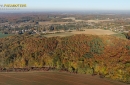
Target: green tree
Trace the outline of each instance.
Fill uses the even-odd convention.
[[[102,53],[104,49],[104,45],[102,41],[98,36],[97,38],[95,38],[89,42],[91,43],[87,44],[90,46],[90,52],[92,53],[101,54]]]

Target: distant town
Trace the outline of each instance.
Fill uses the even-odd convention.
[[[117,33],[121,33],[125,32],[128,33],[130,29],[130,15],[122,15],[106,14],[102,15],[100,14],[96,15],[96,14],[91,15],[83,14],[56,14],[38,13],[32,14],[28,13],[22,14],[17,13],[13,14],[6,14],[1,13],[0,16],[0,31],[4,34],[39,34],[52,34],[56,33],[76,30],[78,31],[82,31],[85,29],[100,29],[109,30]],[[9,15],[11,16],[8,16]]]

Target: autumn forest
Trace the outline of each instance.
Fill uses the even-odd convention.
[[[94,35],[90,35],[78,34],[80,35],[76,35],[65,37],[52,37],[48,38],[38,35],[17,35],[4,38],[0,38],[0,67],[5,69],[12,68],[19,68],[40,67],[52,67],[56,69],[54,70],[63,70],[68,72],[86,74],[99,75],[102,77],[110,78],[111,79],[118,80],[123,82],[130,83],[130,42],[129,40],[111,36],[107,35],[100,35],[102,36]]]

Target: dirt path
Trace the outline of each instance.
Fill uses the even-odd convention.
[[[96,76],[87,75],[83,74],[74,74],[63,72],[17,72],[19,73],[12,72],[14,73],[8,72],[10,73],[0,73],[0,85],[129,85],[127,84],[118,82],[105,79],[102,79]]]

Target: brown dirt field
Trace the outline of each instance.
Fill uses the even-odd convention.
[[[85,22],[94,22],[95,23],[104,22],[113,21],[111,20],[85,20]]]
[[[4,72],[6,73],[0,73],[0,85],[129,85],[127,84],[111,80],[100,78],[98,76],[94,76],[82,74],[72,74],[64,72],[25,72],[21,73],[23,72],[19,73],[21,72],[17,73],[13,72],[8,73]]]
[[[71,32],[65,32],[61,33],[51,34],[43,35],[46,37],[50,37],[61,36],[59,37],[71,36],[77,34],[85,34],[98,35],[108,35],[117,34],[109,30],[97,29],[85,29],[85,31],[78,31],[74,30]]]
[[[74,31],[70,33],[77,34],[86,34],[99,35],[108,35],[117,34],[109,30],[96,29],[85,29],[85,31]]]

